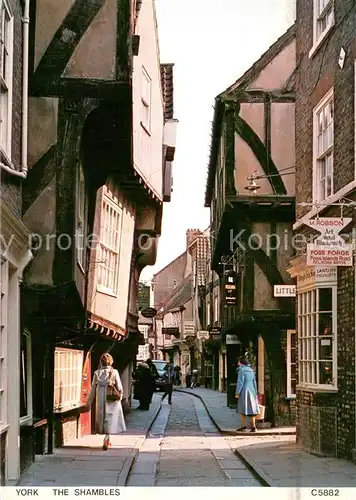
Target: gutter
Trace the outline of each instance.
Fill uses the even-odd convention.
[[[11,167],[0,162],[0,168],[12,175],[24,179],[27,177],[28,167],[27,163],[28,147],[28,80],[29,46],[29,26],[30,18],[29,14],[30,8],[30,0],[25,0],[22,22],[23,26],[23,61],[22,92],[22,121],[21,154],[21,169],[18,171]]]

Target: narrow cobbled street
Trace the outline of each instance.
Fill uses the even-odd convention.
[[[128,429],[126,433],[112,437],[112,446],[107,452],[101,449],[102,437],[94,435],[72,440],[69,445],[56,449],[53,455],[36,456],[36,460],[22,476],[18,486],[50,486],[55,487],[74,486],[98,486],[102,487],[131,486],[246,486],[259,487],[261,484],[233,451],[236,446],[220,434],[212,422],[201,400],[186,393],[174,391],[172,405],[165,400],[161,405],[161,395],[155,395],[149,412],[141,412],[134,408],[127,418]]]
[[[260,486],[260,483],[233,452],[228,443],[219,433],[208,415],[201,401],[184,393],[175,392],[173,398],[173,404],[163,403],[161,410],[131,469],[126,486]]]

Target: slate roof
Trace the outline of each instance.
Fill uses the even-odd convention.
[[[173,82],[173,68],[174,64],[160,64],[161,72],[161,82],[162,92],[164,103],[164,116],[165,120],[173,119],[174,115],[174,104],[173,95],[174,91]]]
[[[172,310],[176,309],[188,302],[192,297],[192,276],[191,274],[185,278],[182,282],[173,292],[167,299],[164,306],[164,312],[168,312]]]
[[[233,84],[215,98],[214,111],[211,136],[210,156],[209,161],[205,197],[205,207],[210,207],[212,196],[212,191],[214,183],[215,173],[221,133],[221,126],[224,118],[225,106],[223,100],[227,95],[231,93],[236,89],[245,89],[259,74],[295,37],[296,27],[294,23],[282,36],[278,38],[260,58]],[[293,84],[293,75],[295,79],[295,71],[290,80]]]

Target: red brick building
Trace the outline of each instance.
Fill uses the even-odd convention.
[[[356,3],[351,0],[320,1],[297,0],[297,54],[298,74],[296,86],[296,191],[297,221],[294,226],[295,234],[309,236],[316,234],[304,223],[308,219],[312,219],[318,214],[322,217],[354,217],[355,210],[353,204],[356,199],[355,144]],[[327,269],[307,268],[305,254],[301,249],[292,263],[291,273],[297,281],[298,380],[297,391],[297,440],[309,451],[320,454],[351,458],[355,449],[355,395],[355,278],[354,267],[336,267]],[[354,223],[345,228],[346,233],[351,234]],[[340,202],[345,199],[345,208],[341,210]]]

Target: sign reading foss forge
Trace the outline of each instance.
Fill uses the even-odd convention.
[[[352,220],[351,218],[316,218],[305,222],[305,224],[321,233],[316,239],[314,243],[307,245],[307,266],[353,266],[353,252],[351,244],[347,244],[338,233],[347,226]]]

